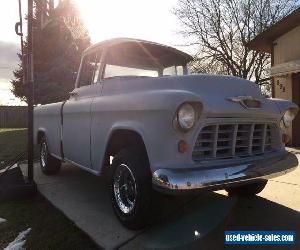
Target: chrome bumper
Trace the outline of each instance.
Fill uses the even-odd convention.
[[[248,182],[252,182],[258,180],[268,179],[283,175],[293,170],[297,167],[298,163],[297,157],[294,154],[287,152],[283,154],[267,159],[244,164],[214,168],[180,169],[158,169],[153,173],[152,182],[154,189],[161,192],[175,194],[179,192],[192,190],[205,189],[218,190],[230,186],[245,184]]]

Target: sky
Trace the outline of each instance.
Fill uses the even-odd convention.
[[[81,13],[82,18],[89,31],[92,43],[115,37],[127,37],[144,39],[173,46],[185,51],[191,53],[188,48],[183,46],[186,42],[178,32],[180,29],[180,24],[176,17],[171,10],[176,6],[177,0],[86,0],[74,0],[77,4]],[[13,77],[12,70],[17,67],[18,59],[16,54],[20,49],[20,39],[15,33],[14,26],[18,19],[18,0],[1,0],[0,7],[0,101],[0,105],[24,105],[25,103],[14,97],[10,90],[11,88],[10,80]],[[26,13],[26,8],[27,0],[21,0],[23,7],[23,13]]]

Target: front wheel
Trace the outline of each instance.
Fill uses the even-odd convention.
[[[53,175],[57,174],[60,170],[61,166],[61,161],[53,157],[49,152],[47,141],[45,136],[41,139],[40,146],[40,164],[42,172],[47,175]]]
[[[149,215],[149,208],[151,201],[151,174],[147,157],[142,151],[131,148],[124,149],[117,153],[112,162],[113,173],[111,187],[111,194],[113,207],[117,216],[123,225],[130,229],[134,229],[135,230],[143,228],[147,223],[147,218]]]
[[[251,195],[255,195],[261,192],[265,187],[267,183],[267,180],[262,180],[264,181],[261,181],[244,185],[235,187],[228,188],[224,189],[228,192],[229,195],[246,195],[250,196]]]

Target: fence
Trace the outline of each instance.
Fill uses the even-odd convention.
[[[0,128],[23,128],[27,127],[27,107],[25,106],[0,106]]]

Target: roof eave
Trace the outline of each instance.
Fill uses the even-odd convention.
[[[285,34],[300,24],[300,8],[298,8],[290,14],[283,18],[272,26],[267,29],[258,35],[248,43],[245,45],[250,49],[262,52],[271,53],[272,49],[272,45],[275,40],[281,36]]]

